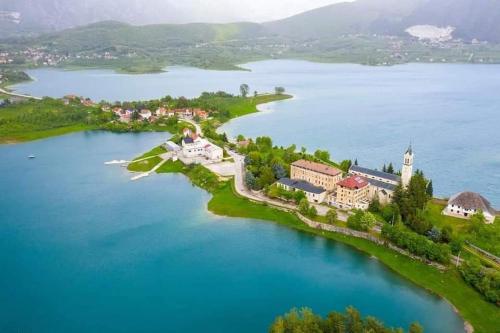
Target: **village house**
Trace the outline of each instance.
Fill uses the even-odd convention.
[[[308,182],[315,186],[321,187],[329,191],[335,190],[338,182],[342,179],[342,171],[334,167],[323,164],[305,160],[298,160],[298,161],[291,163],[290,178],[294,180],[303,180]]]
[[[296,180],[284,177],[277,181],[277,186],[287,191],[301,191],[305,194],[308,201],[312,203],[320,203],[324,202],[327,195],[327,191],[323,188],[318,186],[315,186],[308,182],[303,180]]]
[[[193,117],[193,113],[191,109],[187,108],[185,109],[176,109],[174,110],[175,116],[176,114],[178,118],[190,119]]]
[[[91,99],[87,98],[83,99],[81,99],[81,104],[88,107],[94,106],[95,104]]]
[[[199,120],[204,120],[208,119],[209,115],[207,114],[209,113],[204,110],[200,109],[194,109],[193,112],[194,116],[195,116],[201,119]]]
[[[167,109],[163,107],[159,107],[156,111],[156,113],[155,111],[156,116],[160,117],[167,116],[168,112],[168,110]]]
[[[344,208],[350,209],[354,208],[361,209],[367,209],[369,204],[368,196],[369,192],[369,185],[368,181],[364,177],[353,175],[339,182],[337,187],[336,196],[331,196],[330,203],[339,207],[340,208]]]
[[[152,116],[152,114],[150,110],[146,109],[142,109],[139,113],[140,116],[142,120],[150,120],[150,119]]]
[[[116,107],[111,110],[119,117],[119,121],[122,122],[126,123],[130,122],[132,115],[133,112],[130,110],[123,110],[122,108]]]
[[[472,216],[482,210],[484,216],[486,220],[485,222],[489,224],[494,222],[496,213],[494,209],[490,205],[489,201],[479,194],[474,192],[461,192],[456,194],[450,198],[447,205],[442,213],[445,215],[461,218],[468,219]]]

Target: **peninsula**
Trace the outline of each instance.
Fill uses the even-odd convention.
[[[401,174],[392,164],[379,171],[357,165],[357,161],[332,161],[328,152],[319,150],[313,153],[298,149],[293,145],[289,147],[276,147],[270,137],[248,138],[229,138],[223,133],[218,133],[217,128],[227,120],[256,112],[259,104],[292,98],[277,86],[274,94],[250,94],[248,86],[243,84],[240,88],[241,96],[234,96],[223,92],[205,93],[194,99],[166,97],[158,100],[122,103],[96,103],[86,98],[68,95],[62,99],[23,100],[0,108],[0,126],[3,142],[30,140],[80,130],[96,129],[116,131],[166,131],[174,135],[165,138],[165,143],[138,157],[128,164],[128,169],[137,176],[176,172],[185,174],[196,185],[213,194],[207,209],[216,214],[234,217],[246,217],[269,221],[301,231],[345,243],[376,257],[387,266],[409,280],[445,298],[453,304],[467,323],[467,331],[494,332],[499,311],[495,283],[499,264],[486,253],[498,255],[494,246],[488,248],[489,238],[484,235],[498,234],[499,223],[486,224],[482,213],[475,214],[470,222],[456,217],[442,215],[446,202],[432,198],[432,182],[420,171],[412,170],[414,151],[410,146],[404,154]]]

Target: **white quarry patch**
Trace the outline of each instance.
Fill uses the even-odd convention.
[[[0,21],[2,21],[3,20],[12,22],[18,24],[21,22],[21,13],[12,11],[0,11]]]
[[[415,25],[406,29],[405,31],[412,36],[418,38],[422,40],[443,41],[447,41],[453,39],[452,33],[456,28],[451,26],[443,27],[439,27],[432,25]]]

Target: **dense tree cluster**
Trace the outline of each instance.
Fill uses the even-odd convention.
[[[415,174],[411,179],[406,189],[399,185],[395,190],[393,201],[398,207],[401,220],[413,230],[420,234],[424,234],[431,230],[432,224],[422,213],[425,208],[428,201],[431,197],[428,195],[427,190],[429,182],[424,176],[421,171],[417,170]]]
[[[373,317],[369,317],[363,318],[357,309],[349,307],[343,312],[331,312],[324,318],[315,314],[309,308],[303,308],[299,310],[293,309],[285,315],[277,317],[269,330],[270,333],[404,333],[404,329],[387,327],[380,321]],[[417,323],[412,323],[408,331],[410,333],[424,333],[423,328]]]
[[[347,222],[347,226],[352,229],[360,231],[367,231],[376,223],[376,219],[374,215],[372,213],[363,211],[358,209],[359,210],[354,210],[354,214],[348,217]]]
[[[52,129],[79,124],[98,125],[108,122],[113,119],[111,114],[103,112],[99,108],[87,107],[75,102],[68,105],[66,105],[60,100],[49,98],[45,98],[41,101],[29,100],[11,105],[7,108],[2,110],[0,117],[0,130],[6,134],[18,132],[23,132]]]
[[[424,258],[446,264],[450,262],[451,254],[450,246],[446,244],[438,244],[433,242],[426,237],[405,229],[402,225],[397,225],[393,226],[389,224],[385,224],[382,228],[382,236],[401,248],[406,249],[411,253]]]
[[[479,261],[473,259],[462,264],[459,269],[465,281],[481,293],[488,301],[500,306],[500,272],[494,269],[489,269],[482,266]]]

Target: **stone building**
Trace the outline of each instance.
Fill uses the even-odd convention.
[[[328,191],[332,191],[336,189],[338,183],[342,178],[342,171],[334,167],[328,165],[305,160],[299,160],[291,164],[290,178],[296,180],[304,180],[316,186],[322,187]]]

